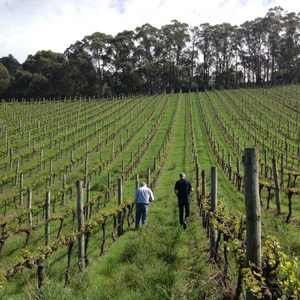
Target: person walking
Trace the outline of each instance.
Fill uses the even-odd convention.
[[[140,187],[136,189],[135,198],[134,197],[134,202],[136,205],[136,214],[135,225],[135,229],[139,228],[140,219],[142,218],[142,224],[145,226],[147,222],[147,216],[149,205],[154,199],[153,193],[152,193],[151,189],[148,188],[146,183],[142,182]]]
[[[178,199],[179,214],[179,218],[180,224],[185,230],[186,228],[190,212],[190,194],[193,190],[192,186],[190,182],[190,181],[185,178],[185,173],[181,172],[179,176],[180,176],[180,180],[176,181],[174,188],[174,191]],[[183,216],[185,210],[185,217],[183,220]]]

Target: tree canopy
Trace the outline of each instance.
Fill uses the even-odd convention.
[[[11,55],[0,58],[0,97],[5,98],[59,97],[72,96],[102,96],[135,93],[155,93],[195,89],[240,87],[239,86],[298,82],[300,78],[300,14],[286,12],[280,7],[274,7],[268,11],[265,17],[245,22],[239,26],[233,26],[228,23],[213,25],[202,23],[192,29],[185,23],[174,20],[158,29],[147,23],[133,30],[125,30],[113,36],[100,32],[96,32],[71,45],[62,53],[55,53],[51,51],[39,51],[34,55],[29,55],[22,65]]]

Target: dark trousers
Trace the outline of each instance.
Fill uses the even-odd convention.
[[[190,200],[184,199],[180,199],[178,198],[179,215],[180,225],[184,224],[183,223],[183,221],[188,222],[188,220],[190,212]],[[185,217],[183,220],[183,216],[185,210]]]

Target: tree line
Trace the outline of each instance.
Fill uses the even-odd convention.
[[[203,90],[210,88],[232,88],[242,86],[299,82],[300,76],[300,13],[288,12],[279,7],[270,8],[265,17],[245,22],[239,26],[224,23],[216,25],[204,23],[192,28],[187,24],[174,20],[159,29],[147,23],[133,30],[125,30],[113,36],[98,32],[89,35],[71,45],[62,53],[41,50],[34,55],[29,55],[22,65],[11,54],[0,59],[0,98],[28,98],[82,96],[93,96],[102,97],[121,94],[142,93],[157,93],[174,91]]]

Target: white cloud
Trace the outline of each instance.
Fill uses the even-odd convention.
[[[197,0],[116,0],[35,0],[0,0],[0,57],[11,54],[22,63],[29,54],[34,54],[40,50],[51,50],[55,52],[62,52],[68,47],[85,36],[98,31],[108,34],[114,35],[125,30],[133,30],[137,27],[147,23],[158,28],[169,23],[174,19],[195,26],[207,22],[213,25],[227,22],[233,25],[240,25],[244,22],[265,16],[269,8],[279,6],[289,12],[299,12],[299,5],[297,0],[243,0],[211,0],[203,3]]]

